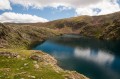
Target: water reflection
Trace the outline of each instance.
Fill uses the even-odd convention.
[[[120,42],[118,41],[103,41],[95,39],[83,37],[75,36],[70,37],[70,35],[66,36],[65,36],[52,39],[48,40],[42,44],[39,45],[32,49],[39,50],[41,50],[50,54],[55,57],[58,61],[59,66],[60,66],[65,69],[74,70],[83,74],[87,76],[92,79],[120,79],[120,46]]]
[[[102,65],[109,65],[113,62],[115,58],[114,55],[111,54],[100,50],[99,52],[97,49],[97,51],[93,49],[84,49],[76,47],[74,51],[74,56],[78,58],[82,58],[96,63]]]

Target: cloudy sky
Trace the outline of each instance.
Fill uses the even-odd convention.
[[[88,15],[92,16],[97,15],[102,15],[111,13],[115,12],[120,11],[120,0],[0,0],[0,22],[7,22],[24,23],[30,23],[41,22],[45,22],[58,19],[67,18],[75,16]]]

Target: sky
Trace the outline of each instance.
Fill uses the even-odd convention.
[[[4,22],[21,23],[31,23],[42,22],[46,22],[59,19],[67,18],[76,16],[80,16],[85,15],[94,16],[103,15],[120,11],[120,0],[0,0],[0,22],[4,23]]]

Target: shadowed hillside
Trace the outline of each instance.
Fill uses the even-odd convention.
[[[26,49],[31,48],[29,47],[36,43],[44,41],[46,38],[57,35],[58,33],[55,31],[48,28],[39,27],[26,25],[18,25],[14,24],[10,25],[0,24],[0,47],[15,48],[13,47],[20,48],[28,48]]]

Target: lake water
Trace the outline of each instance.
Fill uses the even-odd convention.
[[[69,70],[74,70],[82,74],[83,74],[92,79],[120,79],[120,41],[105,41],[91,38],[87,37],[84,37],[76,35],[65,35],[57,37],[48,40],[41,44],[39,44],[32,49],[39,50],[41,50],[53,56],[58,60],[58,64],[61,68]]]

